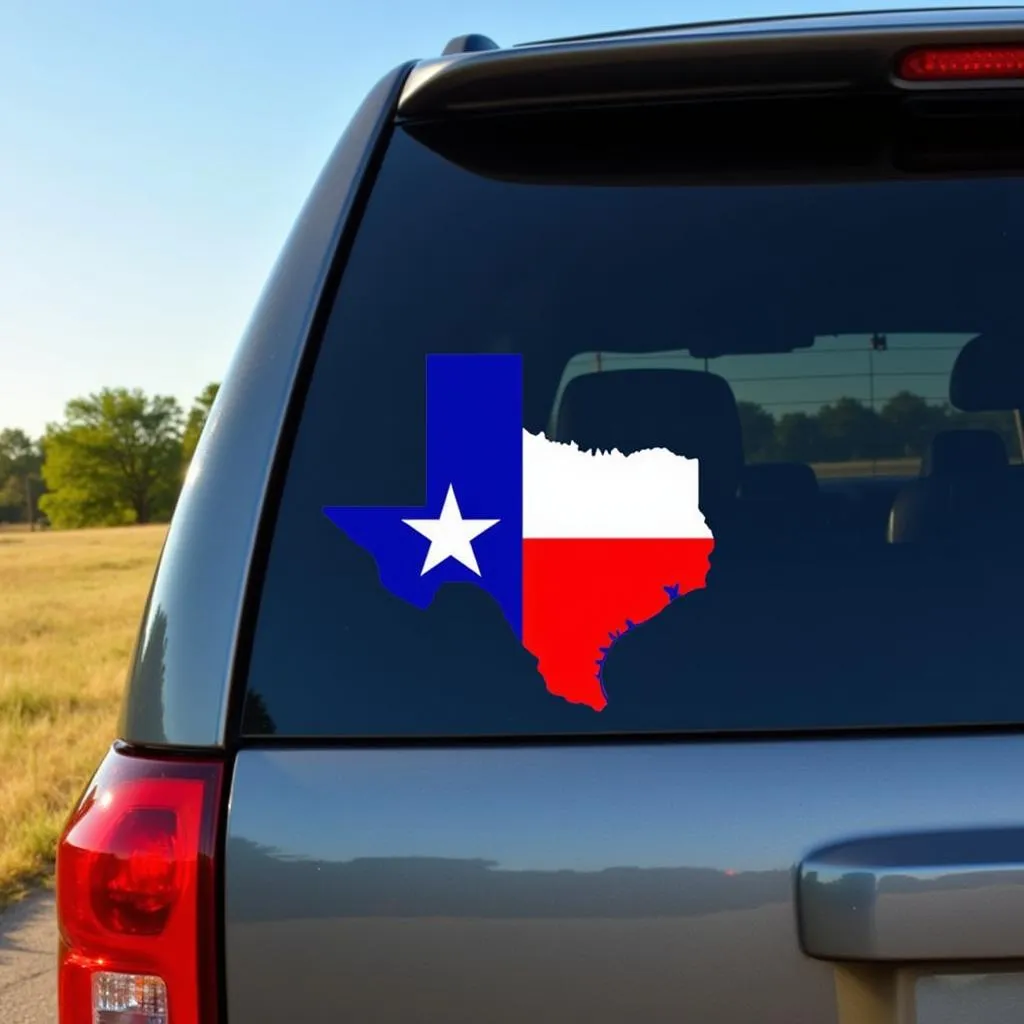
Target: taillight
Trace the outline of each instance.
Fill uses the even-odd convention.
[[[902,56],[899,66],[899,76],[908,81],[994,81],[1024,78],[1024,45],[1005,45],[1000,46],[951,47],[925,48],[910,51]]]
[[[220,763],[153,759],[114,751],[108,753],[66,826],[57,853],[57,904],[60,939],[58,988],[60,1024],[215,1024],[217,1013],[213,860],[222,772]]]

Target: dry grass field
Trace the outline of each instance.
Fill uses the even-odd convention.
[[[49,877],[56,840],[69,809],[113,738],[122,687],[144,602],[166,526],[55,532],[0,531],[0,908],[28,884]]]

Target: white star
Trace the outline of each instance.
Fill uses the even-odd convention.
[[[477,575],[481,575],[471,541],[498,523],[499,519],[463,519],[453,488],[450,483],[439,519],[404,519],[403,522],[431,541],[421,572],[421,576],[449,558],[454,558]]]

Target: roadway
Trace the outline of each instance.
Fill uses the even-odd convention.
[[[31,895],[0,914],[0,1023],[5,1024],[55,1024],[57,1011],[56,990],[56,962],[57,940],[53,893],[39,892]]]

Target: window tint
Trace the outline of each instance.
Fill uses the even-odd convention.
[[[304,401],[281,492],[254,633],[243,728],[249,735],[391,737],[826,728],[1022,721],[1019,577],[1024,478],[1015,409],[1024,404],[1024,337],[1018,290],[1024,263],[1024,189],[1014,173],[931,174],[928,139],[891,109],[833,107],[707,115],[678,110],[498,119],[396,129],[353,244]],[[523,429],[544,444],[633,452],[666,448],[666,495],[683,456],[698,459],[700,511],[675,502],[637,512],[686,543],[629,548],[530,547],[531,499],[517,501],[510,460],[523,459]],[[617,529],[616,510],[638,499],[611,489],[592,493],[593,522]],[[769,152],[737,143],[765,118],[786,125]],[[548,521],[585,500],[553,472]],[[437,540],[442,507],[472,528]],[[642,567],[649,592],[629,590]],[[606,542],[596,526],[581,540]]]

